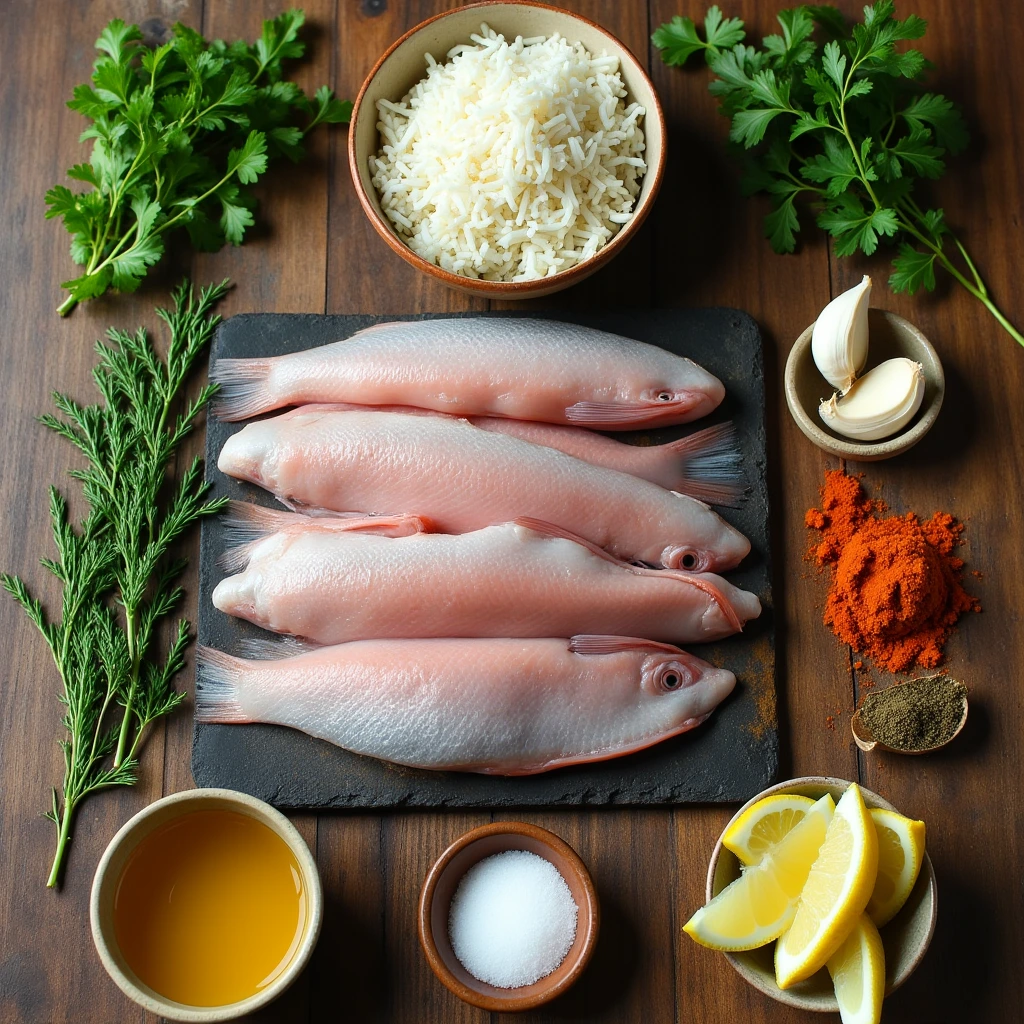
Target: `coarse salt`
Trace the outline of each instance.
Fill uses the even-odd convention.
[[[471,42],[454,47],[443,65],[426,55],[426,76],[399,102],[377,101],[381,149],[368,163],[384,212],[399,237],[423,258],[451,272],[471,278],[510,281],[532,280],[550,276],[591,257],[631,218],[645,170],[642,105],[628,102],[615,56],[591,55],[580,42],[572,43],[560,36],[506,39],[484,24]]]
[[[455,955],[470,974],[480,980],[500,988],[516,988],[532,984],[558,968],[575,940],[578,908],[562,875],[548,860],[527,851],[511,850],[484,858],[467,871],[454,895],[449,912],[449,936]]]

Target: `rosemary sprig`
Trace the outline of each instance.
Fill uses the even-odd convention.
[[[172,545],[192,523],[224,508],[224,500],[207,500],[201,458],[194,458],[175,485],[168,472],[176,452],[217,388],[209,383],[178,411],[192,369],[221,318],[209,312],[229,287],[226,281],[202,290],[197,301],[188,282],[174,292],[174,311],[156,310],[171,332],[166,358],[160,359],[144,327],[132,334],[111,327],[107,343],[97,342],[98,363],[92,375],[103,402],[84,406],[58,391],[52,396],[61,416],[45,414],[40,421],[72,443],[86,458],[87,466],[69,474],[81,482],[89,510],[77,530],[72,524],[65,499],[55,487],[50,489],[50,514],[57,557],[40,561],[62,584],[60,620],[50,619],[19,577],[0,573],[0,582],[26,612],[49,645],[62,685],[65,773],[59,796],[55,787],[49,816],[57,829],[56,851],[47,886],[57,886],[77,805],[91,792],[135,782],[139,747],[152,721],[176,709],[186,697],[172,685],[190,638],[189,622],[181,618],[165,652],[157,629],[180,603],[184,593],[178,582],[187,562],[171,553]]]

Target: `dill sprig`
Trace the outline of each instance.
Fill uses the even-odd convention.
[[[19,577],[0,573],[0,582],[25,611],[47,642],[62,682],[64,777],[60,792],[54,787],[50,816],[57,830],[56,851],[47,886],[57,885],[78,804],[91,792],[136,782],[139,747],[152,721],[176,709],[187,696],[173,685],[190,638],[190,623],[180,618],[168,646],[161,641],[158,627],[178,608],[184,593],[178,582],[187,563],[171,551],[176,540],[201,517],[221,511],[225,500],[208,500],[201,459],[195,456],[175,484],[170,473],[172,459],[217,388],[207,383],[192,400],[183,402],[183,393],[197,358],[204,351],[220,318],[209,311],[229,287],[226,281],[203,289],[197,299],[187,281],[174,292],[174,311],[156,310],[171,332],[165,359],[161,359],[144,327],[132,334],[112,327],[96,347],[99,360],[92,376],[103,402],[83,406],[61,392],[52,395],[59,414],[40,417],[42,423],[72,443],[85,456],[87,467],[69,472],[81,483],[89,510],[76,530],[65,499],[55,487],[50,488],[50,516],[57,557],[40,560],[62,585],[61,618],[50,619]]]

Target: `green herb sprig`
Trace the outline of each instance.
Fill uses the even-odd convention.
[[[895,292],[933,291],[937,263],[983,304],[1015,340],[1024,346],[1024,337],[995,305],[973,261],[946,221],[942,208],[925,208],[913,194],[920,180],[938,180],[945,171],[944,155],[964,150],[969,137],[960,111],[942,95],[924,91],[918,82],[931,66],[920,51],[898,45],[925,35],[926,21],[914,15],[898,21],[893,0],[880,0],[864,9],[864,22],[851,25],[832,6],[800,6],[777,14],[782,33],[765,36],[760,49],[745,44],[744,23],[711,6],[705,18],[703,39],[691,18],[677,16],[657,29],[651,39],[668,65],[684,65],[691,55],[702,52],[715,77],[708,87],[732,122],[730,139],[745,151],[744,193],[768,192],[774,209],[765,219],[765,233],[776,253],[792,253],[801,224],[797,200],[808,200],[816,213],[816,223],[833,237],[838,257],[861,251],[870,256],[885,239],[899,244],[889,284]],[[829,40],[821,47],[814,37],[816,28]]]
[[[49,646],[63,685],[65,770],[60,795],[55,787],[50,815],[57,829],[56,851],[47,886],[57,885],[77,805],[91,792],[136,782],[137,752],[151,722],[177,708],[186,696],[172,686],[191,636],[189,622],[179,619],[166,652],[158,634],[160,625],[175,611],[184,594],[178,582],[187,562],[172,553],[172,545],[196,520],[223,510],[226,499],[208,500],[200,457],[193,459],[176,483],[169,478],[172,459],[217,388],[209,383],[182,407],[182,396],[196,360],[206,347],[220,318],[208,313],[229,287],[227,282],[204,289],[196,300],[188,283],[174,292],[174,311],[156,310],[171,332],[165,359],[159,358],[144,327],[134,334],[110,328],[107,343],[97,343],[98,363],[92,375],[103,402],[84,406],[58,392],[53,397],[61,416],[43,415],[40,421],[75,445],[88,465],[69,474],[81,482],[89,511],[77,530],[71,523],[66,501],[55,487],[50,489],[50,515],[57,557],[40,560],[62,585],[61,619],[49,618],[20,578],[0,573],[0,582],[23,608]]]
[[[183,227],[197,250],[214,252],[228,242],[239,246],[252,223],[256,200],[250,188],[267,169],[268,158],[281,155],[298,162],[304,154],[302,140],[319,123],[348,123],[353,104],[337,100],[325,85],[311,98],[284,77],[283,61],[303,56],[305,45],[297,38],[305,14],[293,9],[265,23],[256,43],[209,41],[190,28],[176,23],[171,40],[153,50],[140,45],[141,30],[116,18],[108,24],[95,44],[101,55],[95,64],[91,84],[77,85],[68,106],[91,121],[80,141],[94,140],[90,162],[69,168],[68,177],[91,186],[91,191],[76,193],[60,184],[46,192],[47,218],[61,217],[72,236],[71,257],[85,272],[61,285],[70,292],[57,311],[64,316],[80,301],[100,296],[110,288],[133,292],[150,268],[162,257],[167,232]]]

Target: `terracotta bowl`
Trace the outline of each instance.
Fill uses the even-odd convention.
[[[360,205],[377,232],[398,255],[415,268],[459,290],[491,298],[514,299],[532,298],[557,292],[588,277],[621,252],[647,216],[661,183],[665,159],[665,120],[655,89],[641,63],[622,42],[592,21],[563,10],[527,0],[489,0],[442,13],[413,28],[393,44],[376,63],[359,92],[352,113],[348,138],[349,167]],[[421,258],[396,235],[383,212],[369,171],[369,157],[379,150],[376,101],[380,99],[399,100],[426,74],[425,52],[441,63],[447,61],[446,53],[458,43],[469,41],[470,34],[479,31],[482,22],[508,37],[559,34],[572,42],[581,41],[591,53],[604,51],[619,58],[621,76],[628,91],[628,99],[640,102],[646,110],[642,123],[646,144],[645,159],[648,166],[631,219],[591,258],[549,278],[525,282],[479,281],[451,273]]]
[[[871,308],[869,312],[869,368],[893,357],[908,357],[922,364],[925,378],[925,393],[921,408],[909,424],[895,436],[871,442],[846,438],[830,429],[820,418],[818,408],[821,401],[831,396],[834,390],[817,369],[811,353],[812,324],[798,337],[790,352],[785,369],[785,395],[790,412],[802,432],[820,448],[838,457],[863,462],[880,461],[905,452],[918,442],[933,426],[942,404],[945,389],[943,369],[939,357],[926,337],[913,324],[892,312]]]
[[[568,990],[582,974],[593,953],[599,930],[599,908],[595,889],[586,867],[574,850],[553,833],[534,825],[517,822],[495,822],[469,831],[448,847],[431,868],[421,889],[418,926],[420,942],[431,968],[440,981],[459,998],[472,1005],[492,1012],[520,1012],[547,1003]],[[567,883],[578,909],[576,937],[561,965],[550,974],[531,985],[513,989],[498,988],[476,979],[461,964],[452,950],[448,930],[450,904],[462,878],[471,867],[484,858],[507,850],[525,850],[544,858],[554,865]]]
[[[268,804],[246,794],[226,789],[198,789],[174,794],[154,802],[130,819],[114,837],[99,862],[91,892],[90,914],[93,939],[104,967],[117,985],[128,997],[152,1013],[169,1020],[204,1024],[232,1020],[251,1013],[270,1002],[286,990],[301,972],[311,956],[319,935],[323,905],[322,887],[314,859],[302,837],[287,818]],[[173,819],[196,811],[218,809],[229,810],[254,818],[271,829],[287,844],[299,865],[306,901],[305,930],[289,964],[273,982],[251,997],[224,1006],[198,1007],[176,1002],[161,995],[139,979],[128,965],[117,945],[113,917],[115,893],[128,858],[142,840],[160,826]]]
[[[880,929],[886,960],[886,995],[902,985],[922,961],[933,935],[937,918],[937,886],[930,857],[925,853],[920,873],[907,902],[894,919]],[[824,968],[805,981],[783,990],[776,984],[774,966],[774,943],[761,948],[741,953],[723,954],[744,979],[764,994],[778,1001],[805,1010],[838,1013],[838,1006],[829,974]],[[753,804],[768,796],[781,793],[795,793],[817,799],[829,792],[837,803],[849,785],[848,781],[830,777],[804,777],[777,784],[762,792],[743,805],[723,832]],[[740,875],[739,860],[723,846],[720,836],[709,863],[705,899],[710,900]],[[862,786],[861,790],[867,807],[898,810],[881,797]]]

